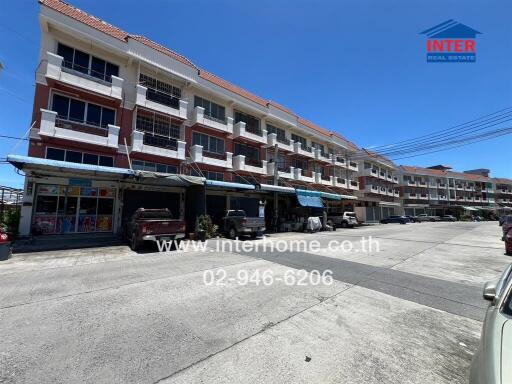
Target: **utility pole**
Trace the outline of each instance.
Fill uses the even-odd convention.
[[[278,179],[279,175],[278,164],[278,146],[277,142],[274,146],[274,186],[278,186]],[[274,231],[276,233],[278,229],[278,195],[277,191],[274,191],[274,211],[273,215]]]

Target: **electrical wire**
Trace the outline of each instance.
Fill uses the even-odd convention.
[[[377,146],[371,148],[372,151],[378,151],[382,148],[396,147],[399,144],[408,144],[425,138],[435,136],[433,137],[439,136],[435,134],[442,134],[450,132],[454,130],[458,131],[458,129],[472,123],[479,122],[484,119],[488,117],[500,114],[501,115],[505,114],[512,113],[512,107],[508,107],[497,111],[480,117],[461,124],[456,125],[451,127],[447,129],[443,129],[431,132],[431,133],[416,137],[417,138],[408,139],[385,145]],[[509,112],[502,113],[507,110]]]

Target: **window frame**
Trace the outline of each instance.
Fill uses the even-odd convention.
[[[218,155],[222,155],[225,154],[225,139],[221,138],[196,131],[192,131],[192,145],[201,145],[203,148],[203,153],[206,152]],[[222,143],[222,149],[218,151],[212,150],[212,141],[216,142],[215,147],[217,148],[219,143]],[[201,138],[206,138],[207,142],[207,146],[203,145]],[[199,137],[199,143],[196,143],[195,137]]]
[[[194,108],[198,106],[204,108],[204,115],[209,119],[220,122],[225,124],[227,120],[226,113],[226,108],[223,106],[210,100],[209,100],[197,95],[194,95]],[[222,112],[223,117],[213,116],[212,112],[212,108],[213,105],[217,108],[218,112],[220,110],[224,111]],[[204,104],[208,104],[209,105],[208,109]]]
[[[84,51],[80,49],[73,47],[58,41],[56,49],[57,54],[60,55],[59,51],[61,47],[64,49],[69,49],[73,51],[72,59],[71,63],[71,67],[64,65],[64,55],[63,58],[63,62],[62,67],[82,74],[95,79],[111,84],[112,82],[112,76],[119,76],[120,65],[116,64],[112,62]],[[82,68],[86,69],[86,72],[79,70],[74,67],[79,65],[75,63],[76,51],[88,56],[88,63],[87,67],[81,66]],[[94,75],[92,65],[93,63],[93,59],[95,59],[103,62],[103,72],[95,71],[94,72],[99,75]],[[110,69],[115,69],[114,73],[109,73],[108,68],[110,64]]]
[[[67,152],[76,152],[81,154],[81,162],[76,164],[82,164],[93,165],[109,167],[114,167],[114,156],[111,156],[94,153],[88,152],[78,151],[67,149],[59,148],[48,146],[46,147],[45,148],[45,159],[49,159],[48,156],[48,150],[51,149],[49,150],[63,151],[64,153],[64,160],[60,160],[52,159],[49,160],[60,161],[68,161],[66,160],[67,154]],[[84,163],[84,159],[85,155],[90,155],[97,156],[98,158],[98,163],[96,164]],[[100,165],[100,159],[102,158],[106,159],[108,158],[112,160],[112,166],[102,165]]]
[[[102,105],[90,102],[86,100],[82,100],[75,98],[69,96],[60,92],[56,91],[52,91],[50,101],[49,109],[54,112],[53,108],[54,106],[54,97],[57,96],[69,99],[68,100],[67,114],[66,118],[64,118],[57,116],[58,119],[69,122],[92,127],[99,128],[107,130],[109,125],[116,125],[117,117],[117,110],[109,107],[106,107]],[[80,121],[70,118],[71,108],[71,100],[79,102],[84,103],[84,114],[83,121]],[[100,115],[100,125],[96,125],[92,123],[88,122],[88,118],[89,104],[101,108]],[[106,109],[114,112],[113,121],[112,123],[108,123],[103,126],[103,113],[104,109]]]

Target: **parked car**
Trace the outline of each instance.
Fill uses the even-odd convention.
[[[417,216],[408,215],[404,215],[409,219],[409,221],[413,223],[417,223],[417,222],[421,223],[420,219],[419,221],[417,217]]]
[[[245,210],[228,210],[221,220],[221,229],[229,238],[234,239],[242,235],[248,235],[254,238],[261,235],[265,230],[265,219],[262,217],[247,217]]]
[[[418,221],[423,222],[425,221],[430,222],[439,221],[442,219],[438,216],[425,214],[425,213],[423,214],[419,214],[417,217]]]
[[[406,216],[392,215],[387,218],[383,219],[380,221],[382,224],[395,223],[405,224],[411,221]]]
[[[6,228],[0,227],[0,260],[6,260],[10,258],[12,253],[11,240],[7,232]]]
[[[182,240],[185,236],[186,226],[184,220],[173,219],[171,212],[167,208],[161,209],[150,209],[138,208],[135,212],[125,224],[124,229],[124,236],[129,242],[131,249],[136,251],[142,248],[145,241],[153,241],[151,242],[163,241]]]
[[[503,239],[505,242],[505,251],[507,255],[512,255],[512,226],[510,226],[507,231],[507,232],[504,233]]]
[[[479,347],[473,358],[470,370],[469,384],[499,384],[512,383],[512,366],[511,362],[512,356],[512,263],[507,268],[497,283],[489,282],[485,284],[483,294],[484,299],[490,301],[485,317],[481,334]]]
[[[502,240],[505,240],[505,236],[508,232],[511,227],[512,229],[512,215],[509,215],[505,216],[501,226],[502,226],[503,237]]]
[[[428,215],[424,213],[416,216],[417,221],[420,222],[427,222],[432,221],[431,216]]]
[[[446,221],[453,222],[457,221],[457,218],[455,216],[451,215],[444,215],[441,217],[441,221]]]
[[[502,226],[504,222],[507,218],[508,216],[512,216],[510,215],[504,215],[500,217],[498,221],[499,221],[499,226]]]
[[[338,214],[328,215],[327,220],[327,224],[334,227],[351,228],[360,224],[358,220],[355,212],[343,212],[343,214]]]

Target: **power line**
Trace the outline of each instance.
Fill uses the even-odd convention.
[[[432,137],[432,139],[426,140],[420,140],[415,143],[397,147],[392,149],[377,152],[384,155],[392,155],[404,151],[413,150],[423,145],[430,145],[435,144],[442,143],[446,140],[452,139],[455,137],[461,137],[466,136],[472,133],[478,132],[512,120],[512,115],[507,115],[507,116],[496,118],[481,124],[472,124],[462,130],[464,131],[450,133],[439,135],[435,135],[438,137]]]
[[[480,117],[461,124],[456,125],[446,129],[443,129],[431,132],[431,133],[416,137],[417,138],[408,139],[389,144],[378,146],[371,148],[372,151],[379,151],[379,148],[387,148],[396,146],[399,144],[407,143],[411,143],[416,141],[422,139],[433,136],[435,137],[435,134],[440,134],[447,133],[458,128],[463,127],[467,125],[484,119],[488,117],[500,114],[506,114],[512,112],[512,107],[508,107],[497,111]],[[508,112],[503,113],[507,110]]]
[[[1,135],[0,133],[0,138],[4,138],[18,140],[29,140],[28,138],[24,137],[17,137],[5,135]]]
[[[511,133],[512,132],[512,128],[508,128],[509,132],[501,133],[502,134],[497,134],[491,137],[487,137],[482,139],[451,146],[441,149],[433,151],[431,151],[410,156],[395,158],[392,159],[395,160],[399,160],[409,158],[416,157],[424,155],[443,151],[468,145],[487,140],[506,135]]]

